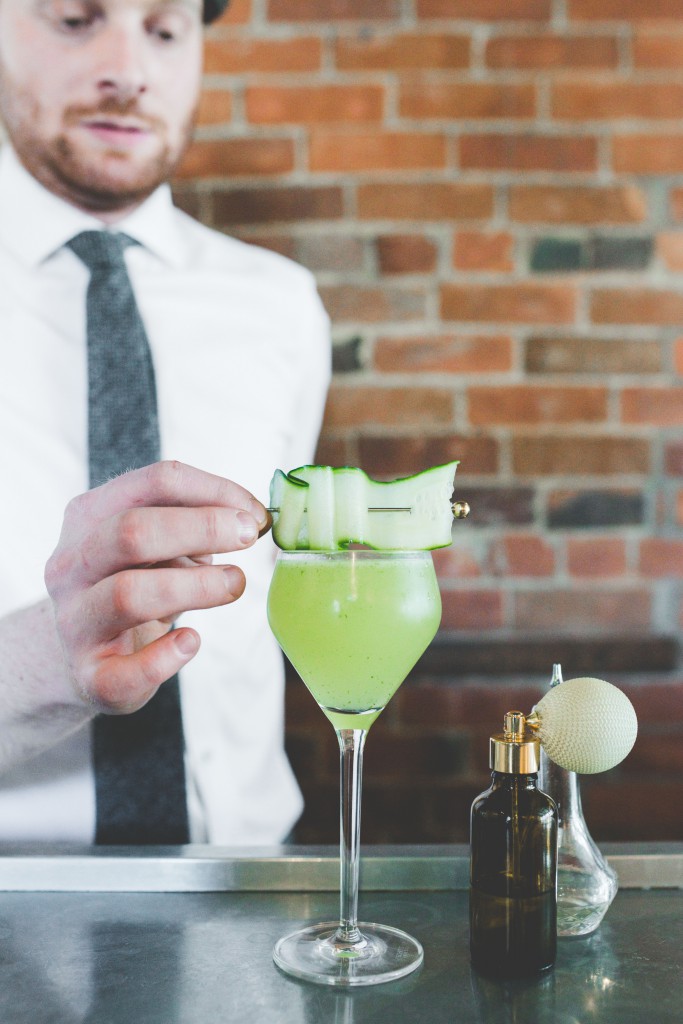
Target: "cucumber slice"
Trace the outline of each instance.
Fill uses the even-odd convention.
[[[363,470],[354,467],[304,466],[286,473],[276,469],[270,488],[270,506],[275,509],[272,535],[277,545],[284,550],[340,550],[355,542],[383,550],[425,550],[446,546],[451,543],[452,514],[451,501],[454,475],[459,462],[451,462],[402,479],[386,482],[371,480]],[[374,508],[411,510],[407,511],[368,511]]]
[[[303,481],[290,474],[286,476],[279,468],[273,476],[270,487],[270,496],[271,506],[279,510],[276,515],[279,546],[286,550],[296,549],[299,545],[299,535],[303,527],[308,486]],[[275,525],[272,532],[275,534]]]

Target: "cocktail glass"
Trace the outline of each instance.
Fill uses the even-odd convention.
[[[394,980],[415,970],[424,959],[420,942],[395,927],[357,921],[362,757],[367,731],[433,638],[441,620],[441,599],[430,552],[383,552],[361,549],[335,552],[279,552],[268,598],[268,619],[277,640],[336,731],[340,748],[340,920],[310,926],[279,939],[273,953],[276,964],[290,975],[322,984],[341,986],[369,985]]]

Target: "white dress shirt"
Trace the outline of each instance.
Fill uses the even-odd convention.
[[[163,457],[176,459],[243,484],[266,504],[270,479],[276,467],[287,469],[312,461],[330,373],[329,325],[310,273],[284,258],[211,231],[173,207],[169,187],[163,186],[132,214],[114,226],[142,243],[126,249],[125,257],[154,358]],[[0,491],[0,537],[0,616],[44,598],[43,566],[56,544],[66,503],[88,487],[85,295],[89,272],[64,244],[81,230],[103,227],[99,221],[54,197],[25,171],[7,144],[0,154]],[[243,598],[228,607],[185,614],[179,622],[196,627],[202,638],[201,650],[180,674],[192,840],[226,844],[273,843],[285,836],[301,811],[301,797],[283,750],[283,671],[281,655],[267,625],[265,603],[275,552],[269,537],[246,552],[223,559],[243,566],[248,586]],[[95,819],[94,784],[88,727],[57,747],[0,776],[0,839],[93,841]]]

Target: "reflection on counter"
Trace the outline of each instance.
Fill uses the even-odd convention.
[[[575,1024],[612,1020],[611,1013],[621,971],[619,961],[612,947],[608,930],[602,930],[582,939],[564,940],[560,943],[560,954],[567,942],[571,947],[571,972],[551,971],[535,980],[498,981],[483,977],[471,968],[471,986],[481,1024]],[[573,1011],[567,1015],[566,1006],[574,1006]]]

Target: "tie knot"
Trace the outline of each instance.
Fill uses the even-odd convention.
[[[97,230],[83,231],[66,244],[75,254],[91,271],[96,267],[119,267],[123,265],[123,252],[130,244],[136,244],[133,239],[123,234]]]

